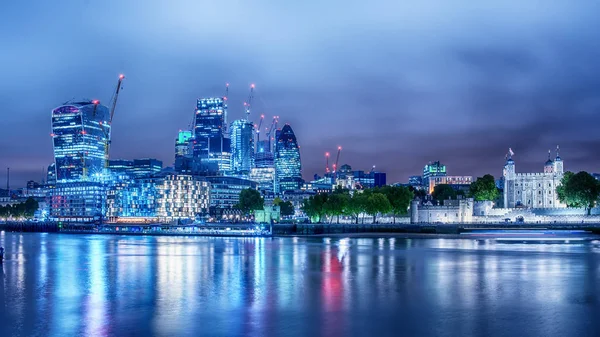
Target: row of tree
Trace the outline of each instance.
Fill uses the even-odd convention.
[[[25,201],[21,203],[14,204],[12,205],[0,206],[0,217],[22,217],[29,218],[33,217],[35,212],[37,211],[39,206],[38,202],[34,199],[30,197]]]
[[[410,202],[414,197],[414,193],[407,187],[384,186],[370,189],[366,189],[361,192],[356,191],[351,195],[347,189],[337,188],[331,193],[320,193],[303,200],[302,211],[315,222],[320,222],[328,219],[330,223],[336,218],[339,224],[339,216],[352,216],[357,224],[360,216],[358,215],[363,214],[363,223],[365,213],[373,217],[373,222],[376,222],[378,214],[394,214],[394,222],[396,216],[407,214]]]

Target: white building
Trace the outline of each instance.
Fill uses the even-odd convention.
[[[543,172],[539,173],[516,173],[515,168],[515,163],[512,157],[513,153],[510,149],[503,172],[504,182],[504,208],[524,207],[529,208],[563,208],[567,206],[560,202],[556,192],[556,188],[561,182],[564,172],[563,162],[558,153],[557,147],[556,159],[552,160],[549,152],[548,159],[545,164]]]

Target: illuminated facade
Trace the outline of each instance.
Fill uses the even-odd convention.
[[[433,193],[435,186],[442,184],[452,185],[455,189],[460,186],[463,186],[467,188],[471,184],[473,180],[473,176],[433,176],[428,179],[428,186],[426,186],[427,190],[429,194]]]
[[[179,131],[178,136],[175,142],[175,161],[179,157],[188,157],[192,155],[192,150],[191,146],[193,141],[193,136],[192,131],[186,131]]]
[[[254,181],[236,177],[218,176],[210,176],[205,178],[210,184],[210,206],[217,208],[226,208],[231,209],[238,204],[241,191],[248,188],[257,189],[258,184]]]
[[[51,201],[51,210],[50,214],[53,219],[57,221],[88,223],[100,221],[104,216],[105,212],[106,190],[104,184],[100,182],[84,181],[80,182],[76,182],[58,183],[52,192]]]
[[[422,181],[424,188],[428,188],[430,184],[430,178],[435,177],[447,176],[446,170],[446,166],[442,164],[438,161],[435,162],[431,162],[424,167],[423,172]]]
[[[84,101],[65,104],[52,110],[51,119],[53,145],[55,162],[54,166],[56,186],[51,193],[50,217],[58,221],[91,222],[100,221],[105,212],[106,190],[103,182],[107,166],[106,147],[110,139],[109,111],[107,107],[91,101]]]
[[[271,194],[275,192],[275,167],[257,167],[250,170],[249,179],[257,183],[258,185],[258,190],[264,195]]]
[[[257,143],[257,150],[255,156],[255,168],[269,168],[274,167],[274,156],[270,144],[270,140],[262,140]]]
[[[56,168],[55,163],[50,164],[47,169],[46,184],[48,185],[52,185],[52,186],[56,184]]]
[[[71,103],[52,109],[52,133],[57,183],[66,182],[76,182],[92,180],[100,174],[103,174],[106,167],[105,147],[110,138],[109,111],[107,107],[90,101]]]
[[[157,159],[147,158],[142,159],[126,160],[119,159],[115,160],[109,160],[109,170],[114,174],[118,176],[127,175],[133,178],[140,178],[152,176],[157,174],[161,172],[162,168],[162,161]]]
[[[230,130],[231,134],[231,171],[237,174],[248,174],[253,166],[254,168],[254,134],[255,132],[254,125],[250,122],[244,119],[232,121]]]
[[[552,160],[549,153],[543,172],[537,173],[516,173],[515,168],[515,163],[512,157],[512,150],[507,156],[507,160],[505,164],[503,172],[504,184],[503,189],[504,207],[509,208],[519,207],[534,208],[563,208],[567,206],[559,201],[556,189],[560,184],[564,173],[564,164],[557,150],[556,157]]]
[[[217,171],[226,172],[231,170],[231,143],[229,139],[225,137],[226,133],[227,119],[227,106],[223,98],[203,98],[197,100],[197,108],[195,114],[193,135],[194,137],[192,149],[192,155],[196,158],[200,158],[202,165],[207,166],[207,171]]]
[[[210,197],[210,186],[208,182],[198,177],[187,175],[165,175],[167,176],[136,179],[124,184],[117,184],[108,191],[107,214],[108,218],[125,217],[156,218],[167,220],[186,218],[194,218],[208,213]]]
[[[276,141],[274,158],[276,174],[276,183],[275,187],[276,193],[281,193],[288,190],[294,190],[299,189],[302,185],[301,162],[300,151],[296,137],[290,125],[286,124],[278,134],[277,143]]]

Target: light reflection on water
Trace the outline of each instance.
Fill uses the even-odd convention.
[[[0,267],[0,336],[20,335],[67,336],[157,335],[266,336],[276,335],[295,336],[319,335],[324,336],[376,335],[441,336],[475,335],[496,336],[532,335],[541,336],[600,336],[600,305],[598,292],[600,285],[600,252],[597,244],[555,245],[502,244],[468,239],[404,239],[396,237],[364,238],[231,238],[92,236],[0,233],[0,245],[6,247],[6,259]]]

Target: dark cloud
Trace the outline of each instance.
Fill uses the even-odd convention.
[[[600,54],[598,4],[590,2],[554,1],[491,1],[475,6],[471,0],[404,5],[396,1],[274,2],[231,3],[184,1],[170,2],[146,1],[143,7],[117,0],[94,1],[67,0],[50,4],[45,1],[13,2],[0,5],[0,30],[9,33],[0,35],[0,104],[3,129],[0,133],[0,178],[6,166],[11,166],[16,185],[39,177],[39,171],[53,159],[50,138],[50,110],[73,97],[97,98],[108,103],[119,72],[127,74],[114,125],[111,157],[157,157],[170,165],[176,132],[190,123],[196,97],[223,94],[225,81],[231,83],[230,120],[242,117],[242,105],[250,83],[257,83],[254,114],[278,115],[293,127],[301,146],[305,178],[324,171],[324,151],[334,152],[338,145],[344,146],[340,161],[367,171],[373,165],[388,172],[388,181],[403,181],[422,170],[424,164],[437,159],[447,164],[450,174],[499,175],[508,146],[513,148],[519,171],[540,171],[549,149],[559,144],[567,170],[600,171],[596,154],[600,139],[595,127],[600,121],[600,68],[597,64]]]

